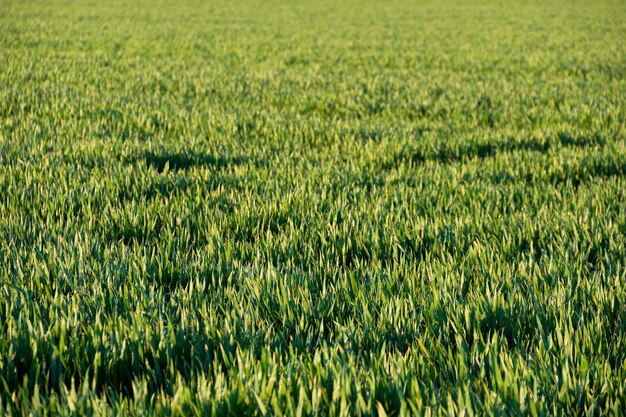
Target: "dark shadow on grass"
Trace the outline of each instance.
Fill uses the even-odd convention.
[[[239,156],[233,157],[217,156],[189,151],[173,153],[168,152],[157,153],[150,151],[144,153],[143,157],[149,168],[153,168],[160,173],[165,171],[167,167],[171,171],[187,170],[196,167],[203,167],[207,166],[219,169],[224,169],[232,166],[236,166],[244,164],[248,162],[250,158]]]
[[[552,185],[571,184],[576,190],[582,184],[600,179],[621,178],[626,177],[626,162],[607,157],[604,158],[588,161],[576,167],[569,167],[559,172],[552,173],[548,179]]]
[[[429,161],[433,161],[439,164],[448,164],[476,159],[480,160],[485,158],[496,157],[500,154],[518,151],[525,151],[545,153],[552,149],[563,148],[582,148],[606,145],[607,139],[602,135],[597,133],[593,135],[572,135],[563,131],[555,137],[546,139],[535,138],[523,140],[512,139],[490,142],[473,142],[459,143],[450,145],[445,142],[435,149],[429,149],[411,148],[398,151],[382,162],[381,168],[388,170],[401,164],[420,164]]]
[[[602,135],[598,133],[591,135],[573,135],[567,132],[561,132],[558,136],[558,141],[562,146],[567,147],[582,147],[599,146],[603,146],[607,143],[607,139]]]
[[[381,165],[383,169],[388,170],[396,166],[408,163],[413,164],[420,164],[430,160],[440,164],[449,164],[466,160],[476,159],[484,159],[490,157],[495,157],[498,153],[510,152],[520,150],[546,152],[551,146],[550,142],[537,140],[536,139],[524,141],[505,141],[501,142],[469,143],[457,144],[457,146],[452,146],[444,144],[437,149],[428,150],[426,149],[412,149],[399,151]]]

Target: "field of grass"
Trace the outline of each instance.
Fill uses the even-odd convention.
[[[626,405],[626,4],[622,1],[258,1],[134,1],[0,0],[0,414],[19,415],[420,415],[625,415]]]

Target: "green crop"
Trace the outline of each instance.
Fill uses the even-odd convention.
[[[147,1],[0,0],[0,415],[403,415],[615,415],[626,415],[626,6],[623,1],[329,1]]]

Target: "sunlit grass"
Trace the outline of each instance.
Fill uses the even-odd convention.
[[[252,2],[58,1],[0,1],[0,412],[15,415],[402,415],[626,415],[626,53],[626,9],[621,2],[432,2],[394,1]]]

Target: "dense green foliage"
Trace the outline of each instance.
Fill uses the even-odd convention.
[[[626,412],[626,6],[623,1],[566,2],[270,1],[106,1],[0,1],[0,414],[123,414],[390,415],[429,414],[618,415]]]

